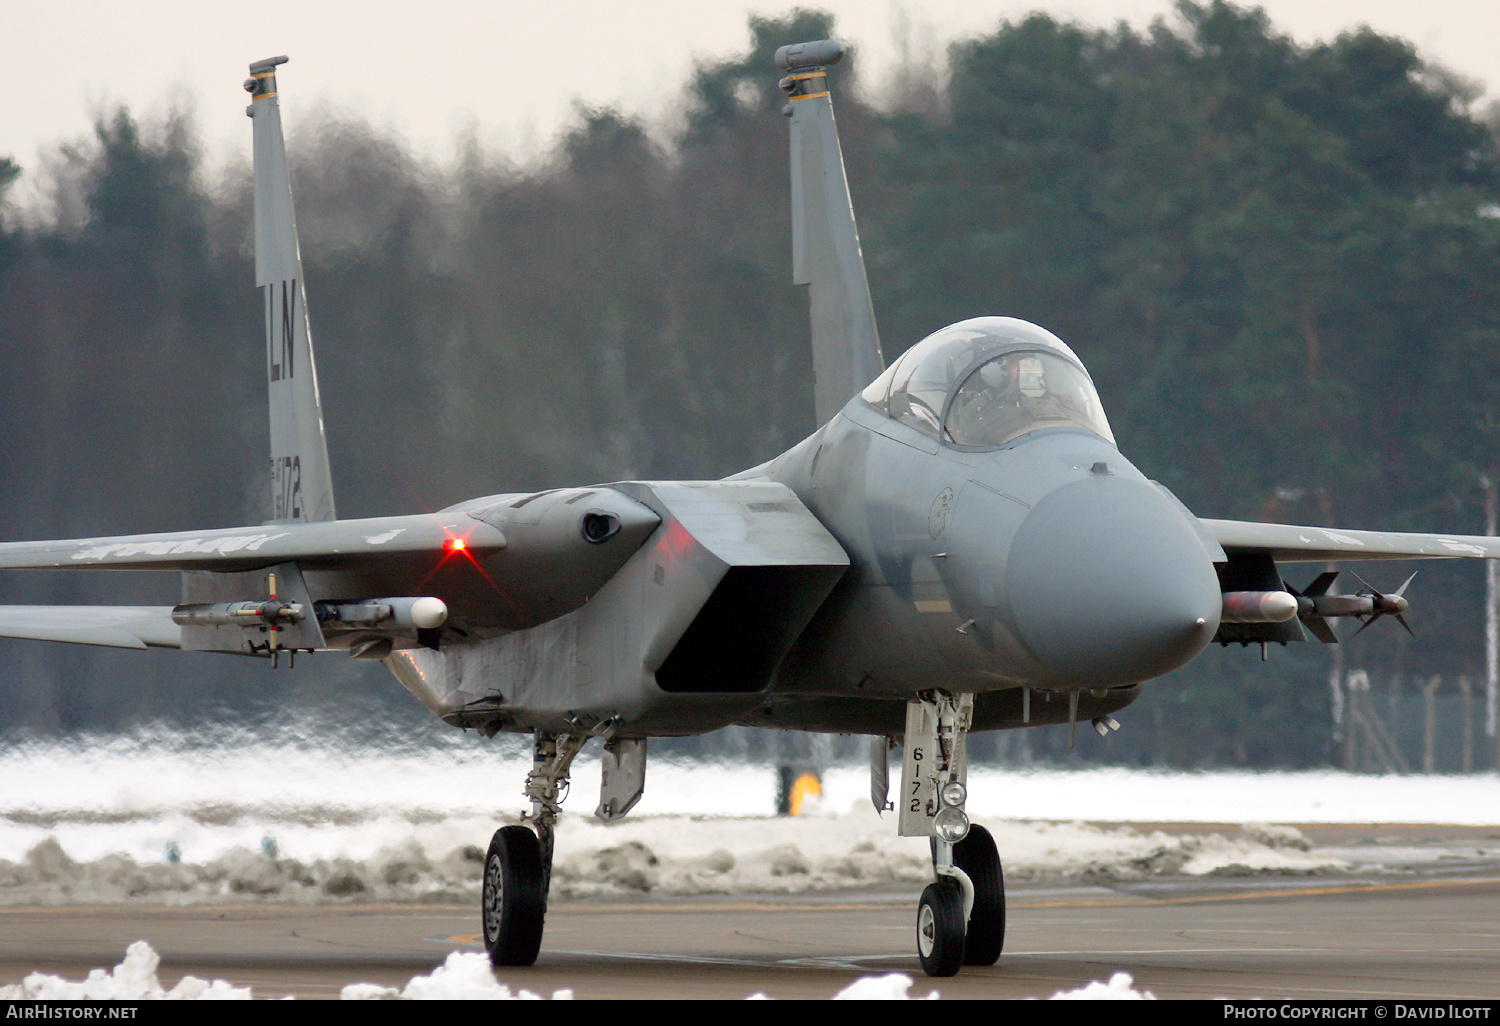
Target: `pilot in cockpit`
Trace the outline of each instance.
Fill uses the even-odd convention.
[[[972,373],[956,394],[950,407],[946,428],[949,440],[959,445],[999,445],[1035,428],[1052,424],[1075,423],[1085,419],[1087,411],[1080,408],[1079,398],[1066,380],[1058,383],[1061,387],[1051,387],[1046,360],[1037,353],[1012,353],[989,361]]]

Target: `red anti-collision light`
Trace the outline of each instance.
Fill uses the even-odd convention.
[[[444,545],[445,550],[449,552],[459,552],[466,549],[466,542],[461,538],[454,538],[447,540]]]

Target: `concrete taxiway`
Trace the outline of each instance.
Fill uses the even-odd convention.
[[[940,981],[923,978],[913,953],[915,893],[864,892],[807,896],[556,902],[550,909],[543,951],[535,967],[499,971],[500,981],[545,995],[567,987],[579,998],[828,997],[862,975],[903,971],[916,978],[912,993],[972,998],[1042,997],[1126,970],[1140,987],[1164,998],[1485,999],[1500,996],[1500,848],[1494,830],[1333,828],[1319,841],[1366,853],[1368,866],[1389,855],[1379,869],[1313,878],[1224,877],[1048,886],[1012,884],[1006,951],[999,964]],[[129,942],[145,938],[162,956],[161,981],[169,987],[185,974],[253,986],[256,996],[334,997],[351,981],[403,986],[413,975],[429,973],[451,950],[479,950],[476,911],[468,907],[235,905],[180,908],[118,906],[0,910],[0,983],[14,983],[35,969],[76,979],[92,968],[117,964]]]

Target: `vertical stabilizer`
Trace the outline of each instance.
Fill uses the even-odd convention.
[[[884,366],[829,91],[826,69],[846,53],[842,43],[826,40],[780,47],[775,56],[777,65],[789,74],[780,83],[790,99],[784,111],[790,119],[791,188],[793,231],[793,283],[809,285],[817,419],[821,425],[833,417],[854,394],[883,372]]]
[[[247,112],[254,122],[254,216],[256,275],[267,327],[273,522],[325,522],[336,518],[328,455],[307,314],[304,283],[277,94],[275,68],[289,59],[283,56],[252,63],[245,87],[253,99]]]

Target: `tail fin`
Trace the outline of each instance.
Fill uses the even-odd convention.
[[[289,59],[283,55],[253,63],[245,86],[253,99],[246,113],[254,120],[254,220],[257,284],[261,289],[267,336],[273,506],[273,522],[312,522],[336,520],[333,490],[306,308],[305,291],[276,87],[275,68]]]
[[[827,422],[860,390],[882,373],[884,366],[827,81],[826,67],[841,59],[846,48],[835,40],[781,46],[774,59],[788,75],[780,82],[790,99],[784,111],[791,120],[790,135],[793,236],[793,284],[809,284],[814,365],[816,414],[819,424]]]

